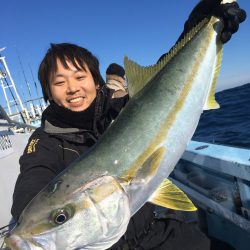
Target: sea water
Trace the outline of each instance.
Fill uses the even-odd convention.
[[[202,115],[199,123],[195,133],[192,139],[193,140],[231,146],[245,148],[250,148],[250,83],[248,83],[243,85],[216,93],[215,97],[219,104],[220,104],[220,108],[216,110],[212,110],[204,111]]]

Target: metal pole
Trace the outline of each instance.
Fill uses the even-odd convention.
[[[6,93],[4,84],[2,79],[1,78],[3,77],[0,77],[1,84],[5,98],[5,100],[6,100],[9,113],[10,116],[12,114],[11,109],[9,103],[8,97]]]
[[[5,60],[5,57],[0,57],[0,58],[2,61],[8,76],[10,79],[11,83],[16,95],[18,101],[20,105],[22,112],[24,109],[24,107],[20,97],[18,93],[14,82],[11,75]]]

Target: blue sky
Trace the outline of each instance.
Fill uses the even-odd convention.
[[[33,95],[36,96],[31,69],[38,84],[37,69],[50,43],[70,42],[85,47],[91,51],[99,58],[101,72],[103,76],[108,65],[113,62],[123,64],[124,55],[128,56],[139,64],[144,65],[154,64],[161,54],[169,50],[176,40],[183,29],[183,25],[193,7],[197,4],[198,0],[176,0],[172,1],[160,0],[69,0],[1,0],[1,19],[0,48],[7,47],[1,54],[5,56],[13,78],[22,97],[28,99],[29,95],[18,57],[20,56],[26,78],[30,84]],[[218,81],[217,91],[250,82],[250,23],[248,18],[240,27],[239,31],[224,47],[224,53],[221,71]],[[238,3],[250,14],[250,0],[239,0]],[[4,99],[2,89],[0,89],[1,105]]]

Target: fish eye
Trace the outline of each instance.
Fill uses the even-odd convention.
[[[69,217],[69,213],[68,215],[67,211],[62,211],[64,210],[60,211],[59,211],[58,215],[57,213],[54,219],[55,224],[60,225],[67,221]]]
[[[74,214],[74,210],[72,206],[69,205],[63,208],[54,210],[51,215],[51,222],[56,225],[61,225],[70,219]]]

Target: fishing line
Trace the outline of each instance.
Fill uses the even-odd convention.
[[[29,63],[28,64],[31,74],[32,78],[34,83],[37,96],[37,98],[39,98],[40,109],[42,110],[42,104],[40,99],[39,96],[37,83],[36,83],[32,69]]]
[[[4,241],[0,247],[0,249],[3,249],[4,245]]]
[[[0,228],[0,236],[2,234],[1,230],[3,230],[5,228],[13,225],[17,223],[15,222],[13,222],[5,226]],[[9,230],[8,229],[8,231],[9,231]]]
[[[5,226],[0,228],[0,238],[3,238],[7,236],[11,230],[10,231],[9,227],[15,224],[15,222],[11,223]],[[5,243],[3,242],[0,247],[0,249],[6,249],[4,248],[3,248]],[[8,229],[6,230],[2,230],[6,228],[7,228],[8,226]]]
[[[33,72],[31,67],[30,64],[28,64],[31,74],[35,87],[36,91],[37,97],[39,97],[37,84],[35,80]]]
[[[17,49],[16,47],[16,51],[18,58],[19,62],[23,75],[26,85],[27,86],[30,98],[32,98],[30,87],[29,83],[28,82],[25,74],[23,65],[19,54]]]

